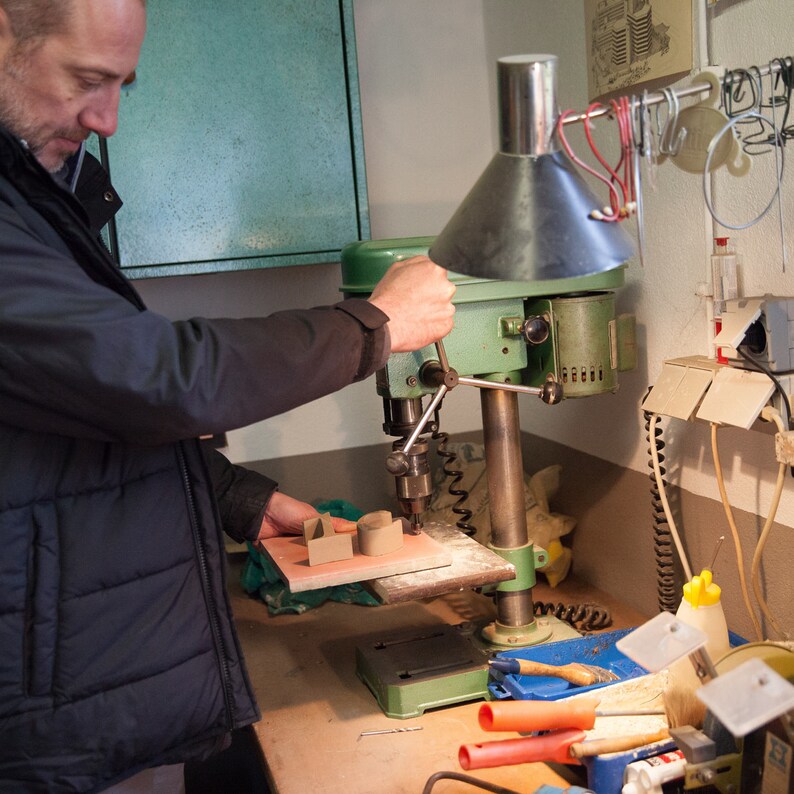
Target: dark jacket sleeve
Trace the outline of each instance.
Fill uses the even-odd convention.
[[[278,488],[277,483],[259,473],[231,463],[222,453],[208,445],[203,445],[205,456],[213,483],[224,531],[236,541],[255,540],[258,534],[267,504],[274,491]]]
[[[173,322],[153,312],[142,310],[109,288],[90,280],[74,260],[44,243],[21,218],[0,202],[0,421],[38,431],[71,436],[149,444],[223,432],[271,417],[333,392],[350,383],[365,378],[383,365],[389,353],[388,317],[365,300],[350,299],[331,306],[279,312],[266,317],[243,319],[203,319]]]

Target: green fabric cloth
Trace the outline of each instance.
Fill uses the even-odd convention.
[[[244,590],[251,595],[257,597],[267,605],[270,614],[296,613],[300,614],[329,600],[375,607],[379,602],[358,583],[334,586],[293,594],[280,577],[275,567],[268,558],[248,543],[248,556],[241,575],[241,584]],[[344,500],[331,500],[315,505],[319,513],[327,513],[356,522],[365,513]]]

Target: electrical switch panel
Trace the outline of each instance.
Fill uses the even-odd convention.
[[[643,410],[688,421],[695,419],[746,428],[750,428],[775,391],[774,385],[769,377],[765,374],[718,363],[714,360],[698,356],[674,359],[664,362],[660,376],[643,403]]]
[[[742,357],[738,351],[739,346],[772,372],[785,372],[794,370],[794,345],[792,339],[794,328],[794,298],[766,295],[761,297],[733,299],[727,301],[721,317],[722,326],[714,341],[721,354],[732,361],[741,363]]]

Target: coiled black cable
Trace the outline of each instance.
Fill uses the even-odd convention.
[[[473,512],[462,505],[469,497],[469,491],[456,487],[463,477],[462,470],[454,467],[458,457],[456,453],[448,449],[449,435],[440,430],[440,410],[443,400],[434,413],[434,429],[431,438],[437,442],[437,454],[445,460],[442,466],[444,472],[451,480],[448,489],[449,494],[458,498],[452,509],[453,513],[462,517],[456,522],[456,526],[469,536],[476,535],[476,527],[469,523]],[[534,614],[538,616],[553,615],[581,631],[595,631],[612,625],[611,613],[605,607],[595,604],[569,604],[534,601],[533,606]]]
[[[437,442],[437,453],[444,461],[442,465],[443,471],[451,480],[447,490],[450,495],[457,497],[457,501],[452,507],[452,512],[461,517],[455,525],[470,537],[476,534],[476,527],[469,523],[473,513],[470,509],[463,506],[469,495],[467,490],[456,487],[463,477],[463,471],[455,466],[458,455],[447,447],[449,439],[448,434],[440,430],[440,406],[434,411],[434,422],[435,428],[431,438]]]
[[[569,605],[558,603],[535,601],[534,606],[534,615],[539,616],[552,615],[559,619],[568,623],[578,630],[583,632],[600,630],[613,624],[610,611],[599,604],[583,604]]]
[[[673,539],[665,513],[653,465],[653,455],[651,445],[655,445],[658,451],[660,473],[663,477],[667,470],[663,467],[664,456],[662,452],[665,445],[663,439],[663,430],[657,422],[653,438],[651,436],[651,426],[652,412],[644,411],[646,434],[648,448],[652,499],[654,552],[656,564],[658,605],[661,612],[675,613],[679,604],[679,597],[675,582]]]

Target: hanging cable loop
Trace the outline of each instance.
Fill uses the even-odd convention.
[[[751,119],[755,119],[768,124],[775,130],[774,122],[762,114],[756,111],[749,111],[741,115],[730,119],[714,137],[709,145],[703,176],[703,188],[705,203],[713,219],[723,227],[735,230],[743,230],[753,225],[762,219],[770,210],[780,190],[780,184],[785,167],[784,149],[779,147],[780,156],[777,169],[777,179],[775,189],[769,202],[759,215],[744,224],[733,224],[719,217],[714,208],[708,189],[708,181],[710,174],[711,160],[719,142],[725,134],[734,129],[736,125]]]

